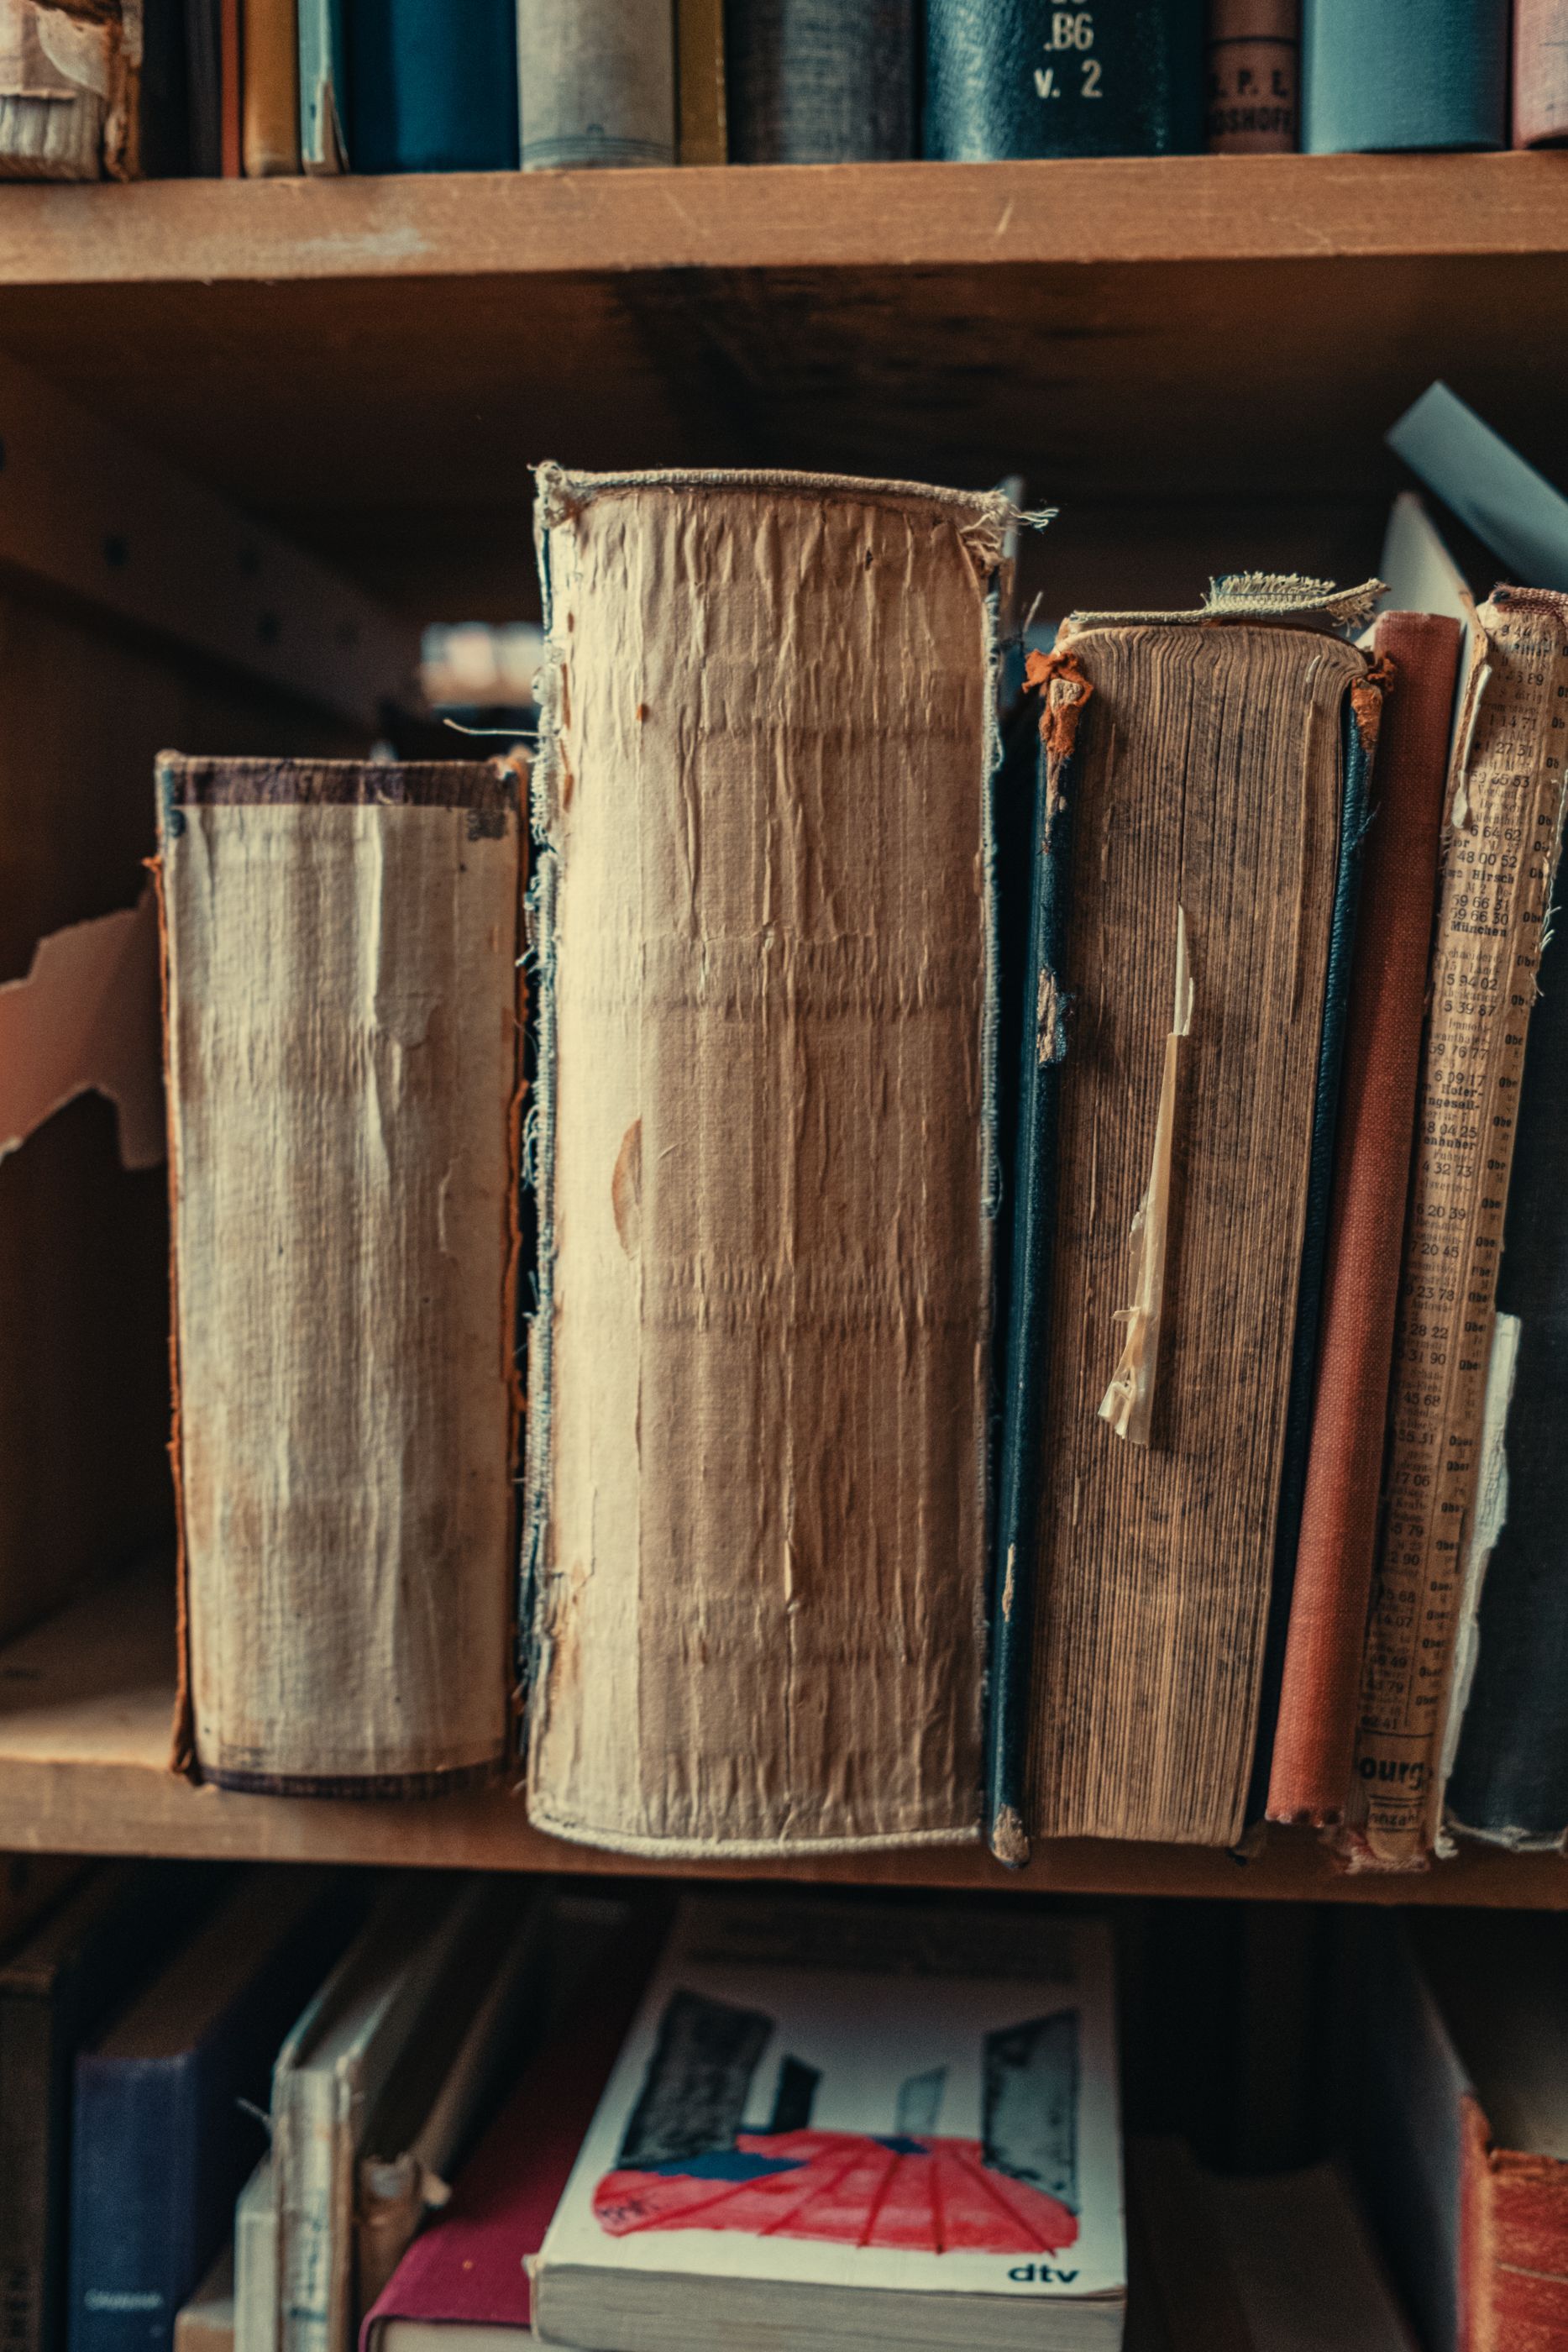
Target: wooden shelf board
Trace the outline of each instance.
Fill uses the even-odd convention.
[[[130,186],[11,186],[0,191],[0,282],[17,285],[520,277],[603,270],[988,268],[1023,262],[1111,263],[1568,252],[1568,160],[1543,152],[1513,154],[1122,158],[972,164],[901,163],[706,170],[447,174],[244,182],[163,181]]]
[[[1548,470],[1560,460],[1559,357],[1568,337],[1568,155],[1203,157],[975,165],[905,164],[0,189],[0,346],[418,618],[524,617],[533,609],[530,465],[784,464],[979,484],[1017,470],[1063,518],[1041,556],[1046,606],[1196,596],[1198,563],[1082,583],[1066,532],[1205,540],[1217,505],[1263,520],[1279,568],[1336,563],[1349,511],[1361,562],[1375,560],[1378,512],[1400,477],[1381,439],[1399,410],[1440,374]]]
[[[505,1789],[418,1802],[362,1803],[263,1798],[193,1787],[168,1771],[173,1638],[167,1578],[150,1575],[99,1591],[0,1652],[0,1851],[168,1855],[653,1874],[652,1866],[544,1837],[528,1827],[520,1796]],[[717,1866],[708,1872],[671,1864],[669,1874],[791,1879],[1010,1892],[1061,1892],[1568,1907],[1568,1864],[1552,1856],[1513,1857],[1477,1848],[1418,1878],[1349,1878],[1333,1869],[1317,1841],[1302,1833],[1275,1832],[1254,1861],[1197,1850],[1078,1841],[1041,1848],[1026,1872],[1006,1873],[977,1849]]]

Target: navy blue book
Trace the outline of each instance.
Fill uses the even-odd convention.
[[[1507,144],[1511,0],[1304,0],[1302,14],[1302,151],[1326,152],[1500,148]]]
[[[348,0],[349,152],[356,173],[516,169],[519,161],[516,0]]]
[[[1037,0],[926,0],[924,152],[939,160],[1154,154],[1196,152],[1204,141],[1206,0],[1101,0],[1093,6],[1062,8]]]
[[[350,1924],[355,1888],[314,1871],[255,1870],[76,2063],[70,2176],[68,2352],[169,2352],[176,2313],[202,2277],[232,2226],[235,2196],[263,2151],[270,2070],[277,2049],[331,1962]]]

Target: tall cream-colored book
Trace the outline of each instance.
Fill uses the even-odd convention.
[[[530,1359],[528,1568],[533,1599],[528,1804],[540,1829],[621,1851],[703,1856],[964,1841],[977,1836],[995,1161],[989,816],[993,754],[991,592],[1011,510],[1000,496],[786,473],[574,476],[542,468],[538,516],[549,628],[535,829],[548,839],[534,900],[541,1004],[539,1301]]]
[[[517,781],[507,766],[166,759],[159,774],[163,906],[184,1666],[180,1754],[199,1777],[230,1787],[304,1793],[413,1792],[493,1770],[508,1748],[515,1554],[512,1498],[519,939],[523,853]]]

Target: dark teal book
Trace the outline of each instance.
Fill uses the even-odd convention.
[[[231,2231],[237,2193],[264,2151],[270,2070],[279,2044],[331,1964],[354,1919],[355,1887],[316,1872],[256,1868],[76,2061],[70,2182],[68,2352],[168,2352],[176,2315]]]
[[[1156,154],[1196,152],[1204,139],[1206,0],[1101,0],[1092,7],[1060,8],[1035,0],[926,0],[923,152],[931,159],[972,161],[1033,157]]]
[[[1511,0],[1304,0],[1302,14],[1302,151],[1313,153],[1500,148],[1507,144]]]
[[[728,153],[732,163],[794,163],[895,160],[914,154],[916,110],[916,0],[860,0],[851,7],[840,0],[727,0],[725,25]]]
[[[516,169],[519,161],[516,0],[348,0],[349,154],[355,173],[378,173]]]

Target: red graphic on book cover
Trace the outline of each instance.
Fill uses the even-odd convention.
[[[609,2234],[696,2228],[874,2248],[1010,2254],[1051,2253],[1071,2246],[1079,2235],[1076,2216],[1050,2194],[986,2166],[978,2140],[930,2137],[876,2136],[810,2128],[784,2133],[738,2132],[730,2149],[650,2169],[617,2169],[602,2177],[594,2196],[594,2214]]]

